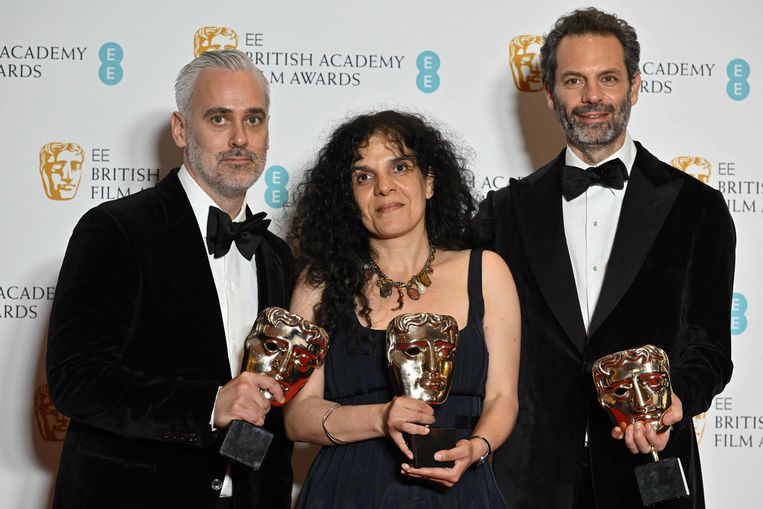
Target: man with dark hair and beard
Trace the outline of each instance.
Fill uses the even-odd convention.
[[[567,139],[567,148],[555,159],[523,180],[512,180],[507,188],[487,194],[474,223],[480,241],[503,256],[514,274],[522,310],[522,341],[520,375],[520,408],[516,429],[494,458],[495,474],[510,508],[642,508],[633,467],[650,462],[652,449],[681,460],[691,496],[660,505],[666,508],[704,508],[703,486],[692,416],[705,411],[731,378],[730,315],[736,232],[721,193],[660,161],[629,136],[626,127],[640,88],[638,41],[633,27],[617,17],[592,8],[574,12],[557,20],[541,49],[542,77],[548,104],[556,113]],[[641,423],[614,426],[597,401],[591,374],[592,363],[601,356],[650,343],[664,349],[670,358],[673,404],[662,420],[673,428],[661,433]]]
[[[291,444],[285,437],[280,409],[271,409],[264,389],[281,402],[284,394],[276,380],[262,374],[240,373],[245,339],[260,309],[271,306],[287,307],[292,289],[293,262],[287,244],[268,231],[264,213],[252,215],[245,202],[246,193],[263,171],[268,144],[269,92],[267,80],[243,52],[228,50],[203,53],[180,70],[175,86],[178,111],[172,115],[172,135],[177,145],[184,149],[184,163],[152,189],[99,205],[85,214],[73,231],[60,273],[50,321],[47,357],[47,374],[51,399],[60,412],[71,418],[60,461],[53,508],[289,508],[292,485]],[[271,430],[275,436],[259,471],[230,462],[218,452],[230,421],[239,419]]]

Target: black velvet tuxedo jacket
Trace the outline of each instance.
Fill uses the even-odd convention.
[[[85,214],[73,231],[60,273],[50,322],[47,357],[47,374],[52,402],[71,422],[63,447],[56,485],[54,508],[214,508],[226,467],[226,459],[217,452],[225,431],[212,431],[209,423],[218,388],[231,379],[225,336],[218,298],[198,224],[175,170],[152,189],[99,205]],[[290,461],[292,444],[284,437],[281,411],[272,408],[265,425],[277,435],[259,472],[235,465],[232,472],[237,508],[289,508],[292,480]],[[272,305],[288,307],[293,277],[292,258],[286,243],[269,232],[256,251],[260,309]]]
[[[606,354],[651,343],[665,349],[670,359],[673,389],[683,403],[684,419],[674,428],[662,457],[681,457],[692,497],[660,506],[664,508],[704,508],[702,479],[692,416],[704,412],[730,379],[732,368],[730,352],[730,310],[734,265],[735,231],[722,194],[657,159],[637,143],[637,155],[630,176],[601,293],[587,334],[584,328],[564,231],[561,190],[561,171],[564,165],[564,154],[525,179],[511,181],[509,187],[488,194],[474,222],[489,247],[501,254],[512,269],[521,303],[522,329],[520,380],[520,408],[516,428],[503,447],[495,454],[494,467],[498,482],[511,509],[573,508],[584,453],[584,438],[588,431],[590,465],[598,509],[642,507],[632,467],[650,461],[650,455],[631,455],[622,442],[611,439],[612,422],[597,402],[591,374],[592,362]]]

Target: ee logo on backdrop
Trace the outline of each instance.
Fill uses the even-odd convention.
[[[734,292],[732,296],[731,317],[731,333],[734,335],[742,334],[747,328],[747,322],[746,313],[748,306],[748,302],[745,296],[740,293]]]
[[[45,194],[49,199],[59,201],[71,200],[76,196],[81,180],[85,154],[83,148],[77,144],[66,142],[52,142],[44,145],[40,151],[39,158],[39,169]]]
[[[287,170],[283,166],[275,165],[267,169],[265,173],[265,180],[267,187],[265,193],[265,202],[272,208],[282,208],[288,199],[288,192],[286,185],[289,179],[289,175]]]
[[[540,56],[540,49],[543,43],[543,38],[539,35],[518,35],[512,39],[509,45],[509,63],[515,85],[518,90],[524,92],[535,92],[543,90],[543,85],[541,77]]]
[[[750,92],[750,85],[748,80],[750,75],[750,67],[747,61],[743,59],[733,59],[727,66],[726,72],[729,79],[726,89],[729,97],[734,100],[739,101],[746,99]]]
[[[416,84],[419,90],[424,93],[433,93],[440,87],[440,77],[438,73],[440,66],[440,59],[438,54],[430,50],[420,52],[416,60],[416,66],[419,71],[416,78]]]
[[[107,42],[100,47],[99,54],[99,58],[101,65],[99,68],[99,77],[102,83],[112,86],[117,84],[123,79],[123,70],[121,65],[124,55],[124,53],[120,45],[114,42]]]

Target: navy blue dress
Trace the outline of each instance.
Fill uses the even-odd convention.
[[[453,488],[446,488],[428,481],[407,477],[400,474],[401,463],[408,461],[390,438],[384,437],[342,445],[322,447],[311,467],[297,503],[298,508],[376,509],[431,508],[506,508],[505,503],[496,484],[490,464],[471,465]],[[470,255],[468,281],[469,311],[467,324],[460,331],[451,390],[445,403],[435,407],[435,426],[457,428],[457,439],[468,437],[481,414],[488,363],[488,355],[483,335],[482,252],[475,249]],[[373,345],[371,353],[359,354],[349,346],[349,334],[337,333],[333,339],[325,364],[325,398],[344,405],[374,404],[390,402],[394,395],[385,355],[385,331],[372,330]]]

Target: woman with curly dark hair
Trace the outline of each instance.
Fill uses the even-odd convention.
[[[468,250],[466,230],[475,208],[463,160],[438,130],[418,115],[385,111],[353,118],[336,128],[298,188],[290,236],[301,275],[292,299],[292,310],[328,329],[332,343],[324,366],[316,371],[300,393],[285,408],[287,434],[294,440],[323,445],[301,491],[298,507],[504,507],[486,458],[494,448],[501,446],[513,428],[517,412],[517,379],[520,335],[519,306],[512,277],[502,258],[489,251]],[[388,324],[398,314],[424,312],[451,315],[460,326],[449,398],[435,409],[421,400],[396,395],[386,362],[385,331]],[[454,462],[452,467],[414,468],[410,463],[413,456],[402,434],[427,435],[431,425],[456,428],[457,443],[434,454],[437,461]]]

